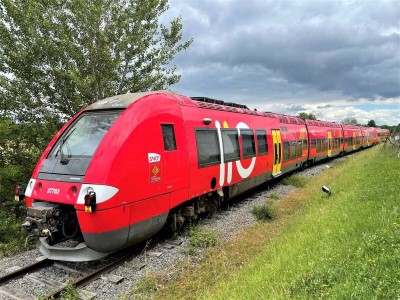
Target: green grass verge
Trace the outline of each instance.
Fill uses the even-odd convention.
[[[286,299],[290,298],[305,299],[325,298],[334,299],[398,299],[400,295],[400,190],[399,181],[400,160],[393,148],[378,146],[352,156],[312,179],[306,188],[298,189],[280,202],[280,214],[274,222],[262,222],[245,231],[232,242],[215,246],[201,264],[186,266],[179,277],[162,283],[163,287],[152,296],[156,299]],[[322,185],[328,186],[334,193],[329,197],[320,190]]]
[[[295,174],[283,179],[282,182],[283,185],[292,185],[292,186],[300,188],[301,187],[305,187],[308,182],[309,182],[309,178],[306,177],[301,175]]]

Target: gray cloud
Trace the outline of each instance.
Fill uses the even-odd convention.
[[[360,98],[368,99],[400,97],[400,4],[396,1],[261,1],[170,0],[170,9],[165,19],[178,15],[183,17],[184,38],[193,37],[195,41],[187,51],[178,55],[174,61],[182,75],[182,81],[172,88],[180,91],[211,96],[221,96],[255,102],[263,100],[294,103],[303,102],[315,102],[338,98],[353,100]]]

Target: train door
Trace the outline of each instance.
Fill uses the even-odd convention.
[[[162,165],[163,167],[163,180],[166,192],[170,192],[177,189],[181,188],[181,183],[183,175],[182,168],[182,158],[180,157],[180,153],[183,149],[177,149],[181,147],[179,147],[177,137],[180,133],[178,132],[180,128],[174,123],[162,123],[161,125],[163,141],[164,149]]]
[[[280,130],[271,130],[273,141],[273,167],[272,176],[275,177],[281,175],[282,152],[282,144]]]
[[[353,131],[353,150],[357,149],[356,148],[356,132]]]
[[[328,133],[328,156],[329,158],[332,154],[332,132],[330,131],[326,132]]]

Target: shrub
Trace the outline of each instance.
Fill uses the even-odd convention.
[[[254,206],[252,210],[252,213],[256,218],[258,220],[272,221],[278,217],[278,208],[276,200],[268,199],[262,205]]]

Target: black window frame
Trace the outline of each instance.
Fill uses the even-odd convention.
[[[256,132],[257,146],[258,156],[267,155],[268,153],[268,139],[266,130],[262,129],[257,129]],[[260,139],[265,139],[265,149],[260,149]]]
[[[307,143],[308,145],[307,140],[308,139],[303,139],[303,150],[306,150],[307,148]]]
[[[224,156],[224,161],[225,163],[240,160],[240,149],[239,138],[239,134],[237,129],[227,128],[221,128],[221,135],[223,148]],[[224,137],[223,136],[225,132],[230,132],[235,134],[236,138],[236,143],[237,155],[234,157],[230,157],[228,160],[227,157],[227,153],[225,152],[226,148],[224,141]],[[232,142],[231,138],[230,141]]]
[[[288,141],[284,141],[283,144],[283,162],[289,161],[290,159],[290,142]],[[285,151],[286,149],[286,153]]]
[[[242,148],[243,158],[251,158],[256,156],[256,152],[254,135],[254,131],[251,129],[240,129],[240,133],[242,144]],[[247,147],[245,148],[245,143],[243,143],[247,140],[242,137],[247,136],[250,135],[252,136],[251,143],[252,141],[252,153],[249,154],[244,152]]]
[[[297,141],[296,150],[296,154],[297,158],[302,157],[303,146],[302,143],[303,140],[299,140]]]
[[[197,151],[198,165],[199,168],[203,168],[221,164],[221,152],[218,131],[216,128],[195,128],[195,133],[196,145]],[[201,162],[200,159],[201,156],[199,144],[198,135],[197,133],[202,132],[208,132],[213,132],[214,135],[215,133],[217,143],[218,153],[217,158],[218,156],[218,160],[214,160],[206,162]]]
[[[161,123],[161,129],[163,138],[164,148],[165,151],[175,151],[177,150],[176,137],[175,133],[174,124],[163,123],[162,125]],[[172,129],[172,135],[170,135],[171,132],[164,131],[166,130],[165,129],[170,130],[168,129]]]
[[[291,140],[290,143],[290,160],[295,159],[296,159],[297,155],[297,140]]]
[[[311,139],[311,148],[314,149],[315,149],[317,144],[316,140],[318,139]]]

